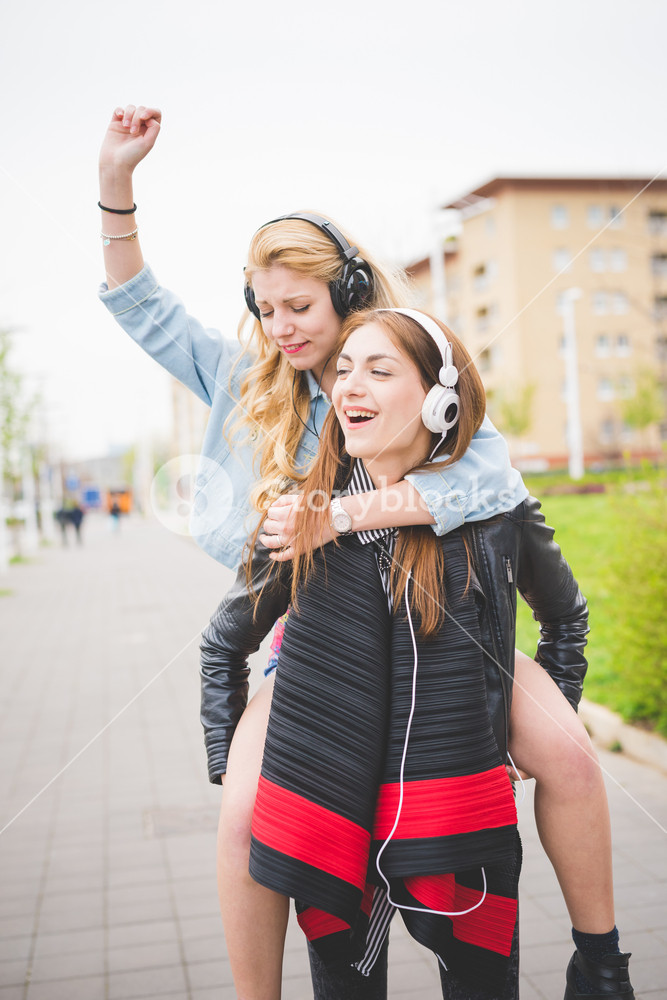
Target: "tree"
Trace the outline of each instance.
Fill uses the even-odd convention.
[[[636,391],[634,395],[625,401],[622,410],[623,419],[628,426],[639,431],[646,429],[650,425],[660,422],[664,417],[664,409],[661,386],[655,372],[649,369],[644,369],[638,373],[636,380]]]
[[[15,481],[20,474],[20,453],[22,446],[26,443],[30,413],[30,406],[24,401],[23,377],[11,368],[10,357],[12,346],[10,330],[0,330],[0,456],[2,477]]]
[[[514,438],[520,438],[531,428],[533,417],[533,402],[536,389],[535,383],[525,383],[521,388],[516,387],[509,393],[504,393],[497,398],[496,407],[497,421],[501,430]]]

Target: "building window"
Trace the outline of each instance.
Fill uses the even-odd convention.
[[[482,307],[476,310],[476,328],[478,332],[483,332],[488,329],[490,318],[490,310],[486,307]]]
[[[485,290],[495,277],[497,268],[495,260],[490,260],[485,263],[483,263],[474,268],[473,273],[473,289],[477,292]]]
[[[572,259],[570,251],[566,248],[559,248],[554,250],[552,256],[553,268],[558,273],[571,270],[571,265]]]
[[[609,209],[609,216],[610,228],[621,228],[624,224],[624,216],[621,208],[617,206],[611,206]]]
[[[632,352],[630,337],[626,334],[619,334],[616,339],[616,355],[619,357],[629,357]]]
[[[613,444],[615,431],[614,424],[614,420],[611,418],[606,418],[600,423],[599,440],[602,445],[609,445]]]
[[[612,293],[611,298],[613,314],[621,315],[628,312],[629,304],[627,295],[623,292],[617,292]]]
[[[490,236],[494,236],[496,232],[496,225],[495,218],[491,215],[487,215],[485,222],[485,226],[486,234]]]
[[[627,253],[625,249],[621,248],[614,248],[609,251],[610,266],[610,270],[617,273],[624,272],[627,268]]]
[[[593,292],[593,298],[592,305],[594,314],[599,315],[606,315],[609,310],[608,294],[604,291]]]
[[[607,377],[598,378],[597,389],[597,398],[601,401],[609,401],[614,399],[614,386],[612,380]]]
[[[601,205],[589,205],[587,211],[587,220],[590,228],[597,229],[604,225],[604,212]]]
[[[556,293],[556,297],[555,310],[558,315],[563,315],[564,308],[566,304],[568,297],[566,291],[561,290]]]
[[[626,399],[633,397],[635,394],[635,388],[633,379],[629,376],[625,375],[624,376],[620,376],[617,382],[617,392],[619,398]]]
[[[667,337],[663,335],[656,338],[655,345],[656,360],[663,364],[667,363]]]
[[[667,235],[667,212],[655,210],[648,213],[648,229],[650,234],[653,235],[662,236]]]
[[[492,367],[492,353],[490,348],[486,348],[480,352],[476,360],[477,367],[480,373],[488,373]]]
[[[623,444],[628,444],[632,442],[635,436],[634,430],[628,423],[624,422],[621,425],[621,429],[620,433],[621,439]]]
[[[551,223],[553,228],[558,229],[565,229],[569,224],[569,215],[567,207],[561,204],[552,205],[551,214]]]
[[[595,356],[599,358],[605,358],[609,356],[611,347],[610,338],[607,334],[600,334],[596,337],[595,346]]]
[[[659,321],[667,319],[667,296],[655,296],[654,301],[654,318]]]
[[[667,254],[653,254],[651,260],[651,266],[652,274],[656,276],[663,277],[667,276]]]
[[[606,258],[605,251],[600,248],[593,248],[590,252],[590,262],[591,270],[596,273],[603,273],[606,269]]]

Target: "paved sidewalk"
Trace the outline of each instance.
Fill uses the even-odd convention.
[[[0,836],[0,1000],[114,1000],[140,998],[175,1000],[232,1000],[234,995],[219,919],[214,875],[215,827],[221,789],[208,783],[199,720],[198,635],[232,577],[191,543],[153,523],[130,518],[114,536],[104,520],[91,517],[84,523],[85,546],[45,549],[29,564],[15,566],[0,582],[12,594],[0,597],[1,688],[0,727],[0,828],[9,824]],[[667,834],[657,826],[667,827],[667,776],[623,757],[603,753],[614,826],[618,920],[624,949],[634,951],[633,974],[638,1000],[667,996]],[[566,911],[552,872],[536,839],[530,792],[520,811],[525,860],[522,882],[522,1000],[562,1000],[565,969],[572,948]],[[390,949],[390,997],[394,1000],[439,997],[435,961],[407,936],[396,919]],[[295,1000],[312,997],[302,934],[292,922],[286,955],[284,997]],[[267,650],[257,653],[256,674],[259,678]]]

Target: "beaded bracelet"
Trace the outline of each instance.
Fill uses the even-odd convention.
[[[135,213],[137,211],[137,207],[136,203],[133,203],[133,207],[130,209],[120,209],[110,208],[103,205],[98,201],[98,206],[101,210],[112,214],[127,215]]]
[[[112,240],[119,240],[124,241],[135,240],[138,232],[138,228],[135,228],[131,233],[119,235],[113,235],[102,233],[100,235],[103,240],[103,245],[108,246]]]

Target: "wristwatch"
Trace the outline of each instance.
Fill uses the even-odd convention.
[[[331,499],[330,506],[330,526],[340,535],[346,535],[352,533],[352,519],[349,513],[346,512],[342,505],[340,498]]]

